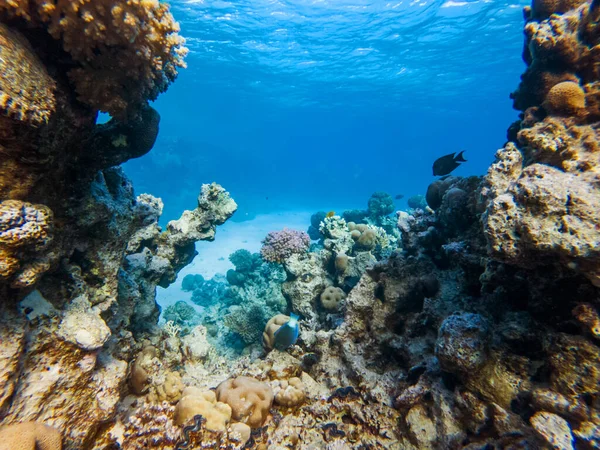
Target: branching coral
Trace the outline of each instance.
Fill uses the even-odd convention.
[[[177,77],[177,69],[185,66],[183,59],[186,53],[183,39],[178,35],[179,27],[170,13],[167,5],[157,0],[60,0],[56,1],[42,0],[28,1],[16,0],[2,0],[0,4],[0,17],[3,21],[21,19],[27,22],[29,28],[44,28],[54,39],[58,40],[77,66],[67,72],[75,87],[79,100],[97,109],[107,112],[116,117],[122,117],[147,101],[155,99]]]

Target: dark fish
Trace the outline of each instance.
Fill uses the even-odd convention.
[[[461,162],[467,162],[463,157],[464,150],[457,154],[455,153],[449,154],[439,158],[433,163],[433,176],[444,176],[449,174],[459,166]]]
[[[403,194],[397,194],[395,197],[396,200],[399,200],[405,197],[404,196]]]

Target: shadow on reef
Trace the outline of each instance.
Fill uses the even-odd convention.
[[[600,9],[598,2],[536,0],[526,10],[524,61],[529,65],[513,98],[521,118],[509,128],[509,140],[484,178],[449,177],[432,183],[425,197],[413,198],[412,209],[392,219],[393,199],[385,193],[374,193],[366,210],[314,215],[308,233],[285,229],[268,233],[260,255],[241,250],[230,256],[235,268],[221,279],[186,278],[184,283],[201,312],[182,302],[165,311],[166,325],[157,327],[156,286],[168,286],[195,255],[194,242],[214,239],[215,228],[233,215],[237,205],[219,184],[202,185],[197,208],[168,223],[164,231],[157,225],[163,202],[145,193],[137,196],[117,164],[148,151],[156,139],[159,117],[147,104],[173,80],[185,49],[165,4],[134,0],[119,7],[108,1],[51,4],[38,0],[24,3],[0,1],[0,199],[0,448],[17,448],[17,444],[82,450],[192,447],[278,449],[591,449],[600,447],[600,229],[599,91]],[[277,332],[290,321],[283,311],[301,315],[299,338],[284,351],[273,350]],[[97,110],[110,112],[115,119],[106,125],[95,125]],[[113,16],[131,19],[104,22],[103,10],[110,5]],[[231,344],[241,347],[235,358],[221,350]],[[132,65],[128,72],[114,67]]]

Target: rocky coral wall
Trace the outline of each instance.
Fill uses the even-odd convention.
[[[157,225],[163,203],[149,195],[134,196],[132,185],[117,166],[126,160],[143,155],[153,147],[159,129],[160,115],[146,103],[173,82],[184,51],[177,27],[163,2],[130,2],[120,8],[113,2],[0,2],[0,236],[0,423],[39,421],[55,427],[63,434],[65,449],[89,449],[100,426],[114,416],[139,335],[155,326],[159,312],[154,296],[157,285],[168,286],[195,254],[195,241],[214,239],[215,229],[233,214],[237,206],[224,189],[216,184],[202,186],[197,209],[185,212],[179,220],[170,222],[165,232]],[[105,125],[95,125],[98,110],[110,111],[115,117]],[[120,14],[127,16],[125,21],[114,20]],[[113,19],[103,15],[108,9]]]
[[[523,110],[521,119],[508,130],[512,142],[497,152],[497,162],[490,168],[482,193],[485,212],[483,218],[486,236],[492,253],[495,257],[522,267],[558,264],[585,275],[596,285],[600,287],[600,235],[598,227],[600,216],[600,70],[597,63],[600,58],[600,9],[596,3],[577,2],[565,4],[538,0],[526,12],[524,59],[528,67],[517,90],[513,95],[515,108]]]

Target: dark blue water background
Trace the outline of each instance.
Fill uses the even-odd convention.
[[[155,104],[162,117],[160,136],[152,153],[126,164],[126,171],[134,181],[137,192],[148,192],[164,199],[166,221],[178,217],[183,209],[194,207],[200,184],[216,180],[229,190],[240,205],[240,216],[288,210],[364,208],[371,192],[381,190],[406,196],[397,206],[403,209],[408,196],[423,193],[432,180],[431,163],[440,155],[465,149],[468,162],[454,172],[460,176],[484,174],[496,150],[505,143],[507,126],[517,118],[508,94],[515,89],[524,66],[520,56],[523,43],[521,10],[526,1],[427,1],[297,0],[186,1],[172,0],[172,11],[180,23],[190,51],[187,64],[176,82]]]

